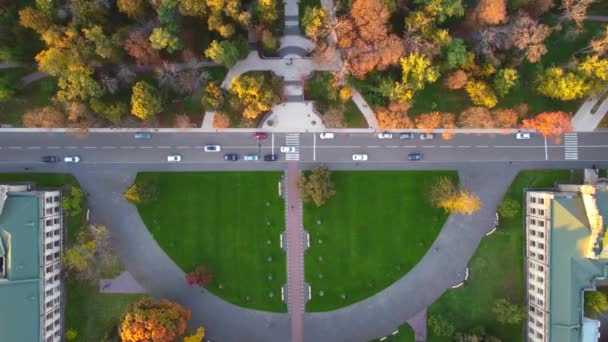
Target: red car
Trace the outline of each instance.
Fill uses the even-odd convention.
[[[267,138],[267,134],[266,133],[258,132],[256,133],[254,133],[252,137],[254,138],[252,139],[258,139],[258,140],[262,139],[266,139]]]

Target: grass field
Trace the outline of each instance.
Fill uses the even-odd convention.
[[[405,323],[399,327],[398,330],[398,334],[389,336],[382,342],[414,342],[415,340],[415,335],[413,330],[409,325],[408,323]],[[376,339],[371,342],[380,342],[380,339]]]
[[[139,173],[136,180],[157,180],[161,192],[157,202],[138,206],[140,214],[151,233],[162,248],[185,272],[191,271],[198,265],[204,265],[212,272],[213,280],[208,289],[217,295],[237,305],[268,311],[285,312],[287,307],[281,302],[281,287],[286,281],[285,256],[279,245],[279,235],[284,229],[284,200],[278,197],[277,183],[282,175],[277,172],[208,172],[204,173]]]
[[[78,334],[76,341],[120,341],[116,329],[128,305],[141,297],[137,295],[124,295],[100,294],[97,287],[90,284],[85,284],[67,277],[66,282],[67,301],[65,329],[75,329]],[[0,174],[0,183],[11,182],[34,182],[38,188],[51,187],[63,188],[67,185],[78,186],[77,180],[71,174]],[[67,217],[67,237],[68,245],[74,242],[78,232],[86,221],[86,199],[82,204],[82,213],[75,217]]]
[[[515,342],[524,340],[523,335],[523,323],[518,325],[502,325],[496,322],[495,316],[492,312],[493,303],[499,299],[504,298],[523,306],[525,302],[523,260],[523,237],[522,214],[521,210],[514,218],[502,218],[498,230],[492,235],[483,239],[476,253],[469,264],[470,273],[468,283],[463,288],[447,290],[428,310],[428,317],[439,317],[455,326],[455,332],[468,332],[475,328],[480,326],[485,328],[487,334],[498,337],[503,341]],[[506,193],[505,197],[516,201],[522,205],[523,188],[549,188],[554,186],[556,182],[578,181],[579,174],[564,170],[553,171],[523,171],[516,178]],[[430,328],[428,341],[448,342],[453,340],[449,337],[434,336]]]
[[[443,211],[430,206],[424,195],[431,185],[442,175],[457,180],[457,173],[449,171],[429,172],[408,172],[389,171],[385,172],[334,172],[332,176],[337,193],[325,206],[318,208],[311,204],[304,205],[304,226],[310,234],[310,247],[305,254],[305,279],[312,287],[312,298],[307,304],[307,311],[330,311],[360,301],[382,290],[404,275],[417,264],[436,238],[447,216]]]

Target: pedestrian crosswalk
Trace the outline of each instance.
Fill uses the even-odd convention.
[[[297,133],[290,133],[286,135],[285,147],[286,146],[295,146],[295,152],[290,152],[286,153],[286,160],[295,161],[299,160],[299,134]]]
[[[577,133],[568,133],[564,135],[565,157],[566,160],[578,160],[578,138]]]

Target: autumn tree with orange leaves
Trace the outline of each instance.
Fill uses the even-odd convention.
[[[127,342],[146,342],[150,341],[159,342],[170,342],[185,333],[187,321],[190,319],[190,311],[176,303],[165,300],[159,301],[146,297],[135,303],[131,306],[124,319],[120,327],[120,336],[122,341]]]
[[[541,133],[545,137],[553,137],[558,141],[564,133],[572,132],[571,120],[571,116],[561,110],[556,112],[543,112],[532,118],[523,120],[523,124],[520,128],[527,129],[533,129]]]

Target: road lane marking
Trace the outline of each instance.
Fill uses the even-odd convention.
[[[316,134],[313,134],[313,161],[316,161]]]
[[[380,148],[380,146],[366,146],[369,148]]]
[[[405,148],[415,148],[418,146],[416,145],[405,145],[401,147]]]
[[[460,145],[457,147],[462,148],[469,148],[472,146],[468,145]]]
[[[27,149],[39,149],[42,147],[37,147],[33,146],[31,147],[27,147]]]
[[[425,148],[433,148],[436,146],[430,145],[425,145],[421,147]]]
[[[119,148],[124,149],[135,149],[135,147],[133,146],[122,146]]]
[[[102,149],[114,149],[117,147],[113,146],[103,146]]]
[[[187,149],[191,147],[189,146],[179,146],[176,148],[181,149]]]
[[[450,148],[454,146],[449,145],[442,145],[438,147],[443,148]]]
[[[157,146],[157,148],[162,149],[168,149],[172,147],[168,146]]]
[[[22,147],[16,146],[11,146],[7,148],[11,149],[22,149]]]
[[[58,149],[61,147],[55,146],[51,146],[47,147],[47,149]]]
[[[84,149],[95,149],[98,147],[92,146],[85,146]]]
[[[397,148],[400,146],[396,146],[392,145],[390,146],[386,146],[386,148]]]
[[[545,160],[548,160],[548,155],[547,140],[545,136],[544,140],[545,154]]]
[[[75,149],[78,147],[74,146],[70,146],[66,147],[63,148],[67,149]]]
[[[486,145],[478,145],[474,147],[483,148],[487,148],[490,146]]]
[[[154,147],[150,146],[141,146],[138,148],[145,149],[150,149]]]

